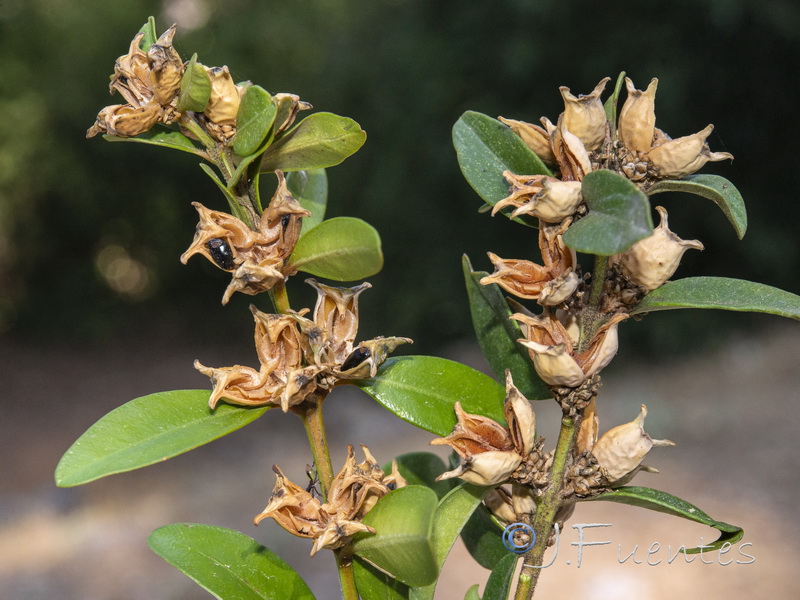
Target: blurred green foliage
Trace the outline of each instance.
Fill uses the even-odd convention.
[[[413,337],[421,352],[472,334],[459,257],[467,251],[477,269],[488,269],[487,249],[505,257],[530,257],[536,242],[523,227],[476,213],[481,201],[460,175],[449,135],[453,123],[467,109],[534,122],[543,114],[554,120],[562,109],[558,86],[567,85],[575,93],[588,93],[600,78],[625,70],[642,89],[653,75],[660,79],[656,108],[659,126],[676,138],[715,123],[711,150],[732,152],[737,160],[703,169],[730,178],[745,196],[750,216],[750,230],[741,244],[714,205],[691,197],[657,197],[670,211],[670,227],[685,239],[701,238],[707,251],[687,255],[677,276],[705,274],[753,279],[797,293],[800,241],[794,229],[800,220],[798,168],[792,167],[800,79],[788,57],[800,55],[800,5],[794,0],[665,0],[601,3],[579,0],[502,0],[470,3],[453,0],[297,0],[289,3],[242,0],[86,1],[2,0],[0,16],[0,330],[13,335],[91,337],[112,335],[149,324],[183,334],[219,335],[232,325],[244,334],[249,330],[251,297],[236,297],[226,309],[218,305],[228,277],[198,259],[183,268],[177,258],[191,241],[196,220],[192,199],[221,210],[226,203],[189,155],[133,144],[113,144],[83,137],[99,109],[112,101],[105,90],[115,61],[150,13],[156,16],[159,33],[177,20],[176,48],[187,61],[194,51],[205,65],[229,65],[236,81],[249,79],[271,92],[295,92],[316,108],[354,118],[369,134],[364,149],[330,172],[329,216],[357,216],[375,225],[383,238],[386,266],[362,301],[363,339],[379,334]],[[650,326],[625,328],[647,348],[680,348],[699,328],[682,325],[690,315],[676,313],[649,318]],[[701,314],[709,332],[744,321],[742,315]],[[766,317],[747,317],[759,326]],[[301,299],[313,302],[311,289]]]

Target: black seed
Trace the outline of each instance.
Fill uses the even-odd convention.
[[[387,484],[387,488],[391,491],[395,490],[397,488],[397,484],[393,482]]]
[[[285,229],[287,228],[289,224],[291,219],[291,215],[287,214],[282,217],[281,222],[283,228]]]
[[[367,348],[359,347],[354,350],[345,360],[342,364],[340,370],[345,371],[351,370],[359,365],[369,358],[371,354]]]
[[[225,270],[232,270],[234,267],[234,259],[231,247],[222,238],[213,238],[206,245],[215,263],[221,268]]]

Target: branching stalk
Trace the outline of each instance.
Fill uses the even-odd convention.
[[[536,535],[535,545],[525,554],[523,566],[519,578],[514,600],[528,600],[532,598],[541,568],[548,541],[556,515],[562,503],[562,495],[569,457],[575,442],[579,424],[579,418],[574,419],[566,416],[562,418],[559,436],[552,463],[550,484],[543,498],[538,502],[536,512],[533,518],[532,527]]]

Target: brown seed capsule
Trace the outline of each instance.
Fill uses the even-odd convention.
[[[137,108],[129,104],[108,106],[101,110],[96,119],[95,124],[86,132],[86,137],[90,138],[100,133],[105,133],[119,137],[133,137],[149,130],[158,122],[162,111],[156,103],[148,103]]]
[[[540,126],[520,121],[498,117],[501,122],[506,125],[523,140],[524,143],[544,162],[552,165],[556,163],[555,157],[552,150],[550,137],[546,131]]]
[[[620,256],[619,263],[623,273],[629,280],[649,291],[653,290],[661,286],[675,273],[686,250],[690,249],[703,250],[703,244],[697,240],[683,240],[668,229],[668,218],[667,211],[661,206],[655,208],[660,216],[660,224],[649,237],[639,241]]]
[[[598,149],[605,139],[608,124],[604,108],[600,97],[610,78],[606,77],[600,81],[591,93],[587,95],[574,96],[566,86],[559,87],[565,105],[563,121],[565,128],[578,137],[588,152]]]
[[[508,429],[515,448],[522,457],[527,457],[535,445],[536,435],[536,417],[529,400],[517,389],[513,382],[510,370],[506,370],[506,396],[504,404],[504,415],[508,424]]]
[[[674,442],[667,440],[653,440],[644,430],[644,421],[647,415],[646,405],[642,404],[640,408],[640,413],[634,421],[614,428],[602,436],[594,445],[591,451],[599,463],[606,471],[608,480],[612,487],[616,487],[626,484],[639,470],[647,468],[640,463],[654,446],[674,446]]]
[[[656,120],[654,106],[654,101],[659,79],[653,78],[645,91],[643,92],[635,88],[631,79],[626,77],[627,98],[620,112],[618,124],[618,133],[623,144],[629,149],[644,153],[650,150],[653,140]]]
[[[184,71],[184,65],[179,55],[172,45],[172,41],[178,24],[174,24],[148,49],[147,54],[148,65],[150,69],[150,83],[155,99],[160,105],[165,107],[171,104],[176,98],[180,89],[181,81]]]
[[[708,125],[705,129],[692,135],[683,137],[673,140],[666,140],[662,143],[655,146],[647,153],[647,157],[656,170],[660,178],[679,179],[696,172],[709,161],[713,162],[728,159],[733,159],[732,155],[726,152],[710,152],[706,140],[713,130],[713,125]]]
[[[572,216],[583,201],[580,181],[560,181],[549,179],[543,179],[541,183],[541,190],[530,197],[527,201],[512,212],[511,217],[515,218],[523,214],[528,214],[536,217],[548,223],[559,223],[568,217]]]
[[[205,67],[211,81],[211,93],[207,104],[204,113],[210,122],[206,129],[219,141],[226,141],[233,137],[235,130],[236,119],[240,104],[240,91],[234,83],[227,66],[210,68]]]

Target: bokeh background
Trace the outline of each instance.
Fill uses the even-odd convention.
[[[302,476],[303,440],[273,423],[247,430],[161,466],[73,490],[55,490],[51,472],[64,449],[96,419],[130,398],[165,389],[207,385],[190,367],[195,357],[209,364],[252,363],[250,297],[238,296],[225,308],[218,303],[228,277],[198,258],[184,268],[177,259],[191,240],[197,218],[191,200],[222,209],[225,201],[188,155],[151,147],[83,138],[99,109],[108,103],[107,82],[115,61],[149,14],[156,16],[159,31],[179,22],[176,47],[185,59],[195,51],[206,65],[229,65],[236,80],[250,79],[272,92],[294,92],[320,109],[352,117],[369,133],[364,149],[330,172],[329,216],[356,215],[375,225],[383,239],[386,265],[362,300],[362,337],[401,335],[415,338],[414,352],[444,354],[478,365],[460,269],[460,254],[468,252],[477,268],[488,269],[487,249],[504,256],[530,257],[533,241],[507,220],[477,214],[481,202],[459,173],[450,139],[451,126],[465,109],[536,122],[542,114],[554,119],[562,109],[558,85],[587,94],[601,78],[625,70],[640,88],[658,76],[657,125],[676,138],[715,123],[711,150],[731,152],[737,159],[705,168],[733,180],[747,201],[751,228],[741,243],[713,203],[694,197],[657,197],[670,210],[670,225],[682,238],[703,240],[705,252],[687,254],[678,276],[706,274],[751,279],[800,293],[800,255],[797,152],[800,38],[800,6],[793,0],[685,0],[599,3],[580,0],[498,0],[492,3],[412,0],[189,0],[129,1],[3,0],[0,4],[0,372],[5,384],[0,395],[0,596],[12,598],[206,598],[145,549],[147,531],[169,521],[198,520],[237,528],[302,558],[307,548],[268,528],[253,531],[247,522],[264,504],[272,485],[270,463],[293,464]],[[720,517],[772,535],[757,568],[735,570],[733,580],[764,597],[764,581],[793,585],[782,557],[799,546],[773,529],[798,532],[790,501],[800,486],[791,457],[800,449],[791,428],[799,385],[798,325],[772,316],[674,310],[623,327],[621,356],[609,374],[609,388],[623,399],[608,411],[607,426],[627,420],[647,401],[657,437],[670,437],[682,444],[659,467],[671,466],[670,492],[685,492],[687,478],[696,484],[690,500],[716,502]],[[382,455],[423,448],[429,438],[385,415],[357,396],[345,397],[341,414],[331,416],[341,443],[386,444]],[[335,598],[335,579],[319,561],[297,568],[314,579],[319,598]],[[719,586],[732,579],[730,568],[711,586],[708,571],[693,569],[704,598],[742,597]],[[662,569],[667,591],[683,577]],[[292,293],[312,301],[298,279]],[[621,589],[593,597],[629,597]],[[639,569],[634,576],[646,582],[654,573]]]

